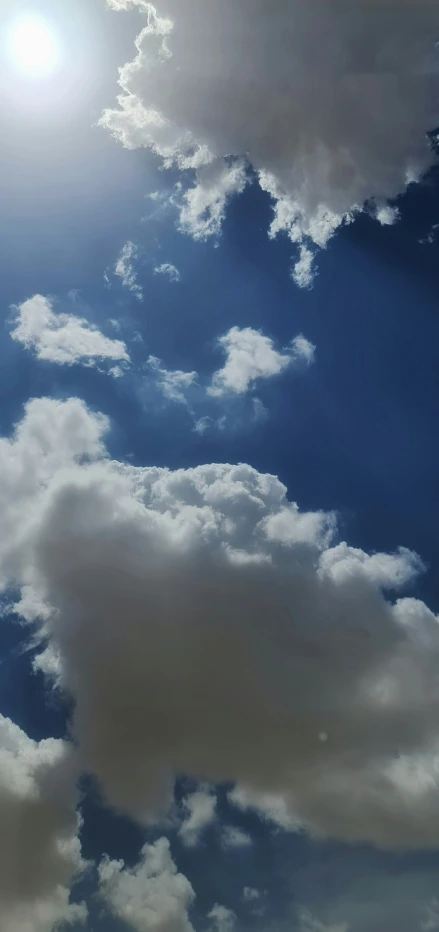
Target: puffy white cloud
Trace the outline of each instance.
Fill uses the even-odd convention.
[[[163,367],[160,359],[151,355],[148,359],[147,364],[157,376],[157,384],[162,392],[168,400],[180,403],[186,404],[187,402],[185,391],[191,387],[197,380],[197,373],[194,371],[187,372],[179,370],[168,370]]]
[[[91,364],[97,359],[121,360],[129,363],[129,357],[124,342],[108,338],[86,320],[73,314],[57,313],[54,309],[53,299],[39,295],[35,295],[14,308],[16,316],[11,334],[12,338],[29,349],[34,350],[38,358],[59,364],[71,365],[75,363]]]
[[[61,740],[47,739],[38,743],[32,740],[14,723],[0,714],[0,926],[9,932],[50,932],[61,923],[85,920],[86,912],[84,905],[70,904],[69,899],[69,888],[73,878],[82,868],[79,840],[77,836],[79,821],[75,808],[77,797],[75,786],[76,770],[71,748]]]
[[[249,327],[241,328],[234,326],[217,341],[226,353],[226,361],[224,367],[214,373],[209,391],[211,395],[218,396],[228,392],[243,394],[251,388],[257,379],[270,378],[281,373],[295,362],[304,361],[309,365],[313,360],[315,347],[301,335],[295,338],[289,347],[280,352],[275,349],[272,339]]]
[[[306,515],[287,500],[285,487],[274,476],[262,475],[247,465],[208,465],[182,471],[136,467],[106,460],[101,437],[108,423],[76,399],[61,403],[43,399],[29,404],[13,438],[0,442],[0,508],[3,520],[0,561],[3,583],[22,587],[18,609],[27,620],[41,623],[56,662],[59,682],[75,699],[74,729],[83,768],[96,774],[110,803],[142,820],[168,807],[175,773],[185,773],[209,782],[235,780],[252,805],[268,811],[274,796],[280,798],[291,821],[315,834],[395,846],[437,846],[439,749],[437,740],[439,632],[437,619],[420,600],[395,597],[394,590],[414,576],[421,563],[408,551],[372,556],[331,541],[336,531],[333,515]]]
[[[234,826],[224,826],[221,836],[221,843],[224,849],[229,849],[247,847],[252,846],[252,840],[249,834]]]
[[[107,0],[113,9],[126,10],[136,4],[146,15],[146,24],[136,40],[137,56],[121,69],[118,106],[103,113],[102,123],[127,147],[147,146],[160,156],[165,166],[196,170],[197,177],[184,202],[180,226],[199,239],[218,232],[227,198],[246,184],[245,159],[262,187],[273,199],[274,211],[270,234],[286,233],[293,242],[304,245],[293,275],[300,286],[311,284],[311,245],[323,246],[341,223],[350,221],[365,204],[381,223],[394,222],[397,213],[390,202],[432,165],[435,158],[425,133],[437,126],[439,7],[410,0],[396,7],[387,0],[360,0],[349,4],[336,0],[241,0],[158,0],[155,6],[146,0]]]
[[[183,842],[188,846],[192,846],[197,845],[203,832],[208,825],[212,824],[216,817],[216,808],[217,800],[215,795],[204,788],[201,788],[183,799],[183,806],[186,816],[179,829],[179,834]]]
[[[112,914],[138,932],[194,932],[187,912],[195,897],[192,886],[186,877],[178,872],[171,855],[168,841],[164,836],[151,845],[146,844],[143,848],[139,862],[132,868],[126,867],[123,861],[104,859],[99,867],[100,892]]]
[[[170,263],[162,263],[154,268],[154,273],[157,274],[164,275],[168,278],[170,282],[176,283],[180,281],[181,277],[180,272],[174,264]]]
[[[137,280],[137,274],[134,263],[138,259],[139,253],[138,247],[132,242],[128,241],[122,248],[114,269],[115,274],[121,279],[123,285],[135,295],[140,302],[143,298],[143,292]]]

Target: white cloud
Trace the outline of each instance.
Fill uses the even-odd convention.
[[[302,288],[310,288],[314,280],[316,273],[314,266],[315,253],[307,246],[302,243],[300,246],[299,255],[299,259],[295,261],[294,265],[291,272],[291,276],[297,285]]]
[[[76,702],[73,725],[84,769],[96,775],[110,804],[141,820],[168,809],[176,771],[210,782],[236,781],[247,803],[280,825],[285,820],[314,834],[393,847],[438,847],[438,781],[439,749],[437,740],[439,621],[420,600],[394,596],[422,567],[410,551],[373,555],[330,541],[336,531],[334,517],[321,512],[306,514],[287,500],[285,487],[274,476],[262,475],[250,467],[212,464],[185,470],[144,469],[107,460],[101,437],[108,423],[76,399],[61,403],[43,399],[31,402],[12,439],[0,441],[1,582],[22,588],[18,612],[43,629],[54,658],[60,684]]]
[[[157,274],[164,275],[168,278],[170,282],[176,283],[180,281],[181,277],[180,273],[176,266],[170,263],[163,263],[154,268],[154,273]]]
[[[316,347],[306,338],[301,333],[291,341],[291,346],[293,353],[293,357],[297,360],[303,361],[309,365],[314,361]]]
[[[439,9],[435,3],[406,2],[398,10],[398,29],[386,0],[360,0],[349,5],[320,0],[275,0],[274,5],[261,0],[157,0],[156,7],[145,0],[107,0],[113,9],[126,10],[135,5],[146,14],[147,24],[136,39],[137,56],[120,71],[121,92],[115,108],[104,112],[102,122],[126,147],[149,147],[161,158],[165,167],[196,170],[196,184],[184,197],[180,226],[200,239],[219,231],[227,198],[246,184],[245,160],[251,167],[260,185],[274,201],[270,236],[285,232],[293,242],[306,248],[300,252],[295,278],[300,285],[310,286],[310,250],[315,245],[323,247],[342,222],[349,222],[364,206],[383,223],[395,222],[397,212],[391,202],[436,161],[425,134],[437,126]]]
[[[224,367],[214,373],[209,391],[211,395],[218,396],[228,392],[243,394],[253,386],[256,380],[270,378],[281,373],[296,361],[305,361],[309,364],[313,359],[315,347],[301,335],[293,340],[290,347],[281,352],[276,350],[272,339],[249,327],[241,328],[234,326],[218,342],[225,352],[226,360]]]
[[[147,364],[157,376],[157,384],[162,392],[168,400],[183,404],[187,404],[186,394],[184,393],[197,381],[197,373],[194,371],[187,372],[179,370],[168,370],[163,367],[160,359],[151,355],[148,359]]]
[[[75,785],[76,770],[71,749],[62,740],[48,739],[38,742],[33,742],[17,725],[0,715],[0,926],[8,932],[50,932],[61,923],[85,920],[86,912],[84,905],[69,904],[69,888],[73,878],[83,867],[78,836],[79,820],[75,811],[77,796]]]
[[[209,912],[208,916],[212,921],[212,926],[215,932],[232,932],[236,924],[236,914],[228,908],[219,904],[215,904]]]
[[[193,846],[197,845],[203,832],[216,818],[216,796],[212,793],[205,789],[201,788],[183,799],[183,806],[186,816],[179,829],[179,834],[183,842],[188,846]]]
[[[300,824],[293,814],[284,797],[269,793],[252,792],[237,785],[228,795],[228,799],[230,804],[244,811],[249,809],[255,811],[261,818],[286,831],[292,831],[300,829]]]
[[[180,229],[194,237],[194,239],[203,241],[214,235],[218,236],[224,219],[227,202],[234,195],[241,194],[247,184],[248,178],[245,163],[240,159],[229,162],[221,160],[213,161],[199,169],[197,175],[197,183],[184,194],[180,211]]]
[[[249,834],[234,826],[224,826],[221,837],[221,843],[224,849],[229,849],[247,847],[252,846],[252,840]]]
[[[130,290],[140,302],[143,298],[143,292],[137,280],[137,273],[135,269],[134,262],[138,259],[139,253],[138,247],[132,242],[128,241],[123,247],[115,265],[114,271],[117,276],[121,279],[123,286]]]
[[[71,365],[76,363],[91,364],[97,359],[119,360],[129,363],[129,358],[125,344],[120,340],[116,340],[105,337],[102,333],[85,319],[72,314],[58,313],[54,310],[54,303],[51,298],[35,295],[14,308],[16,312],[15,325],[11,333],[12,338],[21,343],[28,349],[34,350],[38,358],[62,365]]]
[[[143,848],[139,862],[132,868],[126,867],[123,861],[117,861],[106,858],[101,862],[99,869],[100,893],[112,914],[137,932],[194,932],[187,911],[195,898],[193,888],[186,877],[178,872],[170,852],[169,841],[165,838],[161,838],[151,845],[146,844]]]

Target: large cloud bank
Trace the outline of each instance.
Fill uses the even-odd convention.
[[[111,8],[124,11],[137,4],[148,20],[138,36],[136,58],[121,69],[118,108],[106,110],[101,122],[129,148],[145,146],[159,154],[166,165],[197,171],[197,181],[182,200],[181,227],[201,239],[219,230],[228,198],[246,186],[246,165],[253,167],[260,185],[275,200],[271,235],[284,231],[302,246],[296,278],[299,284],[309,284],[313,243],[323,247],[337,227],[368,201],[381,223],[391,223],[397,214],[387,202],[402,192],[409,181],[418,179],[435,161],[425,133],[435,129],[438,121],[438,72],[439,6],[433,2],[382,0],[271,0],[158,0],[155,6],[145,0],[107,0]]]
[[[275,476],[262,475],[247,465],[208,465],[186,470],[140,468],[108,460],[101,438],[109,423],[76,399],[60,402],[44,399],[30,401],[12,439],[0,441],[0,501],[3,517],[0,566],[3,583],[21,586],[20,613],[41,627],[49,643],[40,665],[55,672],[75,701],[74,729],[83,768],[97,775],[111,804],[143,820],[168,807],[176,771],[210,781],[235,780],[242,789],[241,804],[256,804],[281,795],[293,822],[315,833],[394,846],[437,846],[439,841],[438,752],[438,621],[424,604],[411,598],[391,599],[389,593],[409,583],[422,568],[418,557],[407,550],[370,555],[335,540],[335,516],[319,512],[303,512],[286,498],[286,489]]]

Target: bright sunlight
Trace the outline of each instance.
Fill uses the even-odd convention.
[[[47,77],[54,71],[59,61],[61,51],[59,38],[54,30],[48,23],[41,19],[25,17],[15,22],[10,30],[9,47],[9,54],[14,68],[29,77]]]

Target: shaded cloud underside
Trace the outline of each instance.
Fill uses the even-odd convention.
[[[285,487],[274,476],[262,475],[248,466],[209,465],[187,470],[141,469],[107,460],[101,437],[108,423],[75,398],[64,403],[43,399],[31,402],[13,438],[0,443],[0,502],[4,519],[0,566],[3,583],[21,586],[20,614],[44,629],[52,651],[43,664],[55,657],[60,684],[76,701],[74,725],[83,767],[97,775],[110,803],[139,819],[167,809],[171,799],[174,771],[213,781],[236,780],[248,794],[282,797],[292,820],[314,833],[394,847],[437,846],[436,728],[439,700],[436,679],[439,638],[437,620],[423,603],[407,597],[390,602],[383,593],[408,584],[422,568],[419,558],[403,548],[394,554],[367,554],[344,543],[331,544],[337,529],[333,514],[303,512],[287,500]]]
[[[338,0],[240,0],[157,0],[156,6],[146,0],[108,0],[109,6],[120,11],[137,5],[146,16],[146,24],[136,40],[137,56],[121,69],[119,105],[104,112],[101,122],[128,148],[144,146],[156,152],[166,166],[195,171],[195,184],[182,195],[179,226],[198,240],[219,232],[228,199],[245,188],[251,166],[262,189],[272,197],[274,211],[270,236],[283,232],[302,247],[293,275],[298,285],[308,287],[313,277],[311,246],[325,246],[335,229],[366,205],[382,224],[395,222],[398,212],[388,203],[433,165],[435,157],[425,134],[437,126],[439,8],[436,4],[410,0],[398,5],[397,21],[391,0],[360,0],[350,5]]]

